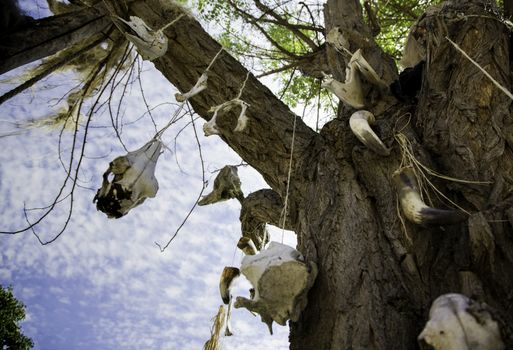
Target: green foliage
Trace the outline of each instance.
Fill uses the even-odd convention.
[[[33,343],[31,339],[23,335],[18,324],[20,322],[25,318],[25,306],[15,298],[12,292],[12,287],[5,289],[0,284],[0,344],[3,350],[25,350],[33,347]]]
[[[375,40],[382,49],[397,60],[399,60],[410,28],[413,24],[425,10],[428,6],[440,3],[440,0],[385,0],[379,0],[372,3],[373,10],[377,15],[381,29]],[[364,13],[367,20],[369,15]]]
[[[269,1],[261,0],[262,4],[272,10],[283,22],[302,26],[294,32],[290,26],[284,25],[267,11],[263,10],[257,6],[255,0],[196,0],[194,5],[198,8],[203,19],[220,27],[220,32],[216,38],[223,46],[227,50],[244,64],[252,68],[255,75],[266,74],[271,71],[280,70],[275,76],[275,80],[278,84],[278,95],[281,95],[285,102],[293,107],[302,102],[313,99],[319,92],[319,83],[316,79],[304,76],[296,72],[291,76],[293,69],[279,70],[283,67],[291,65],[301,57],[313,50],[311,44],[320,45],[322,37],[319,32],[308,28],[321,28],[322,22],[321,18],[322,6],[321,2],[308,8],[301,1]],[[310,46],[306,43],[304,37],[311,41]]]
[[[293,65],[303,56],[315,50],[312,45],[320,46],[325,41],[324,34],[317,29],[324,26],[323,10],[324,0],[304,2],[297,0],[192,0],[200,12],[200,16],[206,21],[219,27],[217,38],[224,47],[257,75],[265,75],[272,72],[278,87],[275,91],[283,101],[293,107],[303,103],[312,103],[321,104],[323,111],[331,110],[335,105],[326,90],[320,88],[319,79],[305,76]],[[374,40],[395,59],[399,60],[409,31],[411,27],[428,6],[438,4],[442,0],[361,0],[362,8],[371,8],[371,12],[376,17],[380,29]],[[371,17],[365,9],[363,11],[365,21],[371,26]],[[273,14],[277,15],[292,26],[283,25]],[[271,10],[264,11],[261,4]],[[295,32],[293,26],[297,26]]]

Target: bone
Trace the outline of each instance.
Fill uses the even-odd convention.
[[[361,79],[354,61],[346,70],[346,80],[344,84],[330,77],[326,76],[321,86],[333,93],[343,102],[354,108],[359,109],[363,108],[365,104],[363,95]]]

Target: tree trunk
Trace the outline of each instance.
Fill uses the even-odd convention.
[[[291,324],[291,349],[417,349],[417,337],[424,325],[431,302],[442,293],[458,292],[481,299],[496,309],[508,325],[513,323],[513,247],[511,198],[513,166],[511,149],[512,133],[511,100],[450,44],[446,36],[455,41],[502,85],[510,89],[507,28],[488,11],[482,2],[463,2],[442,5],[434,13],[423,20],[429,47],[424,81],[417,105],[395,105],[378,117],[377,128],[385,142],[394,149],[389,157],[380,157],[360,145],[348,128],[349,114],[342,114],[324,127],[318,140],[301,163],[294,179],[294,202],[299,211],[298,239],[303,253],[318,264],[319,274],[309,296],[309,303],[299,322]],[[402,153],[393,135],[401,129],[412,143],[416,158],[439,173],[455,178],[490,183],[472,184],[432,179],[443,193],[471,213],[470,218],[459,225],[422,227],[406,222],[404,226],[398,218],[396,194],[390,176],[401,165]],[[508,348],[512,348],[511,335],[503,328],[503,336]],[[437,199],[434,206],[444,206]]]
[[[510,88],[507,30],[481,3],[463,2],[459,4],[448,4],[423,20],[428,32],[429,55],[423,87],[417,104],[390,103],[386,110],[378,103],[370,109],[377,114],[377,130],[388,145],[393,148],[390,157],[380,157],[361,145],[348,128],[349,113],[344,108],[337,119],[330,122],[317,135],[297,119],[289,209],[290,226],[296,229],[299,248],[308,260],[315,261],[320,269],[317,279],[309,294],[309,302],[299,321],[291,324],[291,349],[413,349],[417,347],[417,337],[425,323],[431,301],[442,293],[459,292],[480,298],[499,310],[507,322],[513,323],[513,260],[512,231],[508,216],[513,217],[511,206],[512,173],[511,144],[513,123],[509,114],[510,100],[450,45],[445,35],[456,41],[503,85]],[[241,133],[232,132],[238,110],[220,119],[221,138],[261,173],[272,188],[284,198],[292,136],[294,115],[251,75],[241,98],[250,104],[248,129]],[[472,213],[469,220],[457,225],[424,227],[401,221],[398,216],[397,196],[390,177],[401,165],[403,154],[393,136],[400,130],[411,142],[416,157],[427,166],[445,175],[466,180],[489,181],[494,184],[463,184],[432,179],[441,192]],[[184,18],[181,23],[165,30],[170,42],[167,54],[154,62],[156,66],[179,90],[186,91],[193,86],[220,48],[193,18]],[[346,15],[361,11],[358,1],[329,0],[326,14],[327,30],[337,25],[348,35],[352,52],[364,44],[364,55],[388,83],[397,76],[393,64],[372,41],[360,16]],[[235,97],[247,71],[228,54],[222,53],[212,66],[206,90],[192,99],[195,112],[210,120],[209,108]],[[154,28],[161,27],[180,13],[180,9],[163,5],[154,0],[135,3],[132,10]],[[345,64],[339,54],[328,51],[328,60],[336,76],[342,77]]]

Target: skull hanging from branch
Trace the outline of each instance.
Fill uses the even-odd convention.
[[[500,350],[505,349],[501,336],[498,323],[492,316],[491,310],[486,304],[477,302],[461,294],[446,294],[437,298],[432,305],[429,314],[430,318],[418,339],[422,346],[428,345],[430,349],[441,350]]]
[[[153,60],[164,55],[167,51],[168,47],[168,40],[163,31],[163,29],[155,30],[151,29],[142,19],[136,16],[130,16],[130,21],[127,21],[120,17],[115,18],[127,25],[135,34],[135,35],[129,33],[122,28],[122,26],[114,22],[123,33],[127,39],[135,45],[139,54],[141,55],[143,59],[152,61]]]
[[[109,165],[109,167],[103,175],[102,187],[97,192],[93,200],[96,204],[97,209],[107,214],[108,218],[119,218],[127,214],[129,210],[144,202],[145,198],[154,198],[158,190],[158,182],[154,175],[156,163],[161,153],[162,142],[158,140],[152,140],[136,151],[130,152],[126,155],[115,158]],[[109,178],[113,176],[111,180]]]
[[[298,251],[289,246],[275,242],[271,242],[268,248],[255,255],[245,255],[241,265],[241,272],[253,285],[255,293],[251,299],[237,297],[234,306],[238,308],[244,307],[250,311],[259,313],[263,322],[267,324],[272,335],[272,321],[284,326],[287,320],[297,321],[302,311],[307,305],[307,294],[317,275],[317,268],[315,262],[306,263]]]
[[[219,173],[214,181],[214,187],[213,191],[209,194],[203,197],[197,204],[201,206],[227,200],[234,198],[238,199],[240,202],[245,198],[241,189],[241,182],[238,176],[237,166],[230,166],[226,165],[228,166],[223,167]]]

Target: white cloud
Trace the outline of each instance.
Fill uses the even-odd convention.
[[[114,137],[111,129],[100,127],[111,124],[107,114],[98,113],[94,117],[82,170],[79,176],[81,188],[77,188],[74,200],[74,214],[67,230],[51,245],[42,247],[30,231],[14,236],[0,235],[0,283],[13,284],[25,305],[29,316],[23,326],[28,335],[35,339],[37,349],[181,349],[200,349],[210,335],[211,320],[221,302],[218,288],[219,276],[224,266],[240,264],[241,254],[235,247],[240,235],[239,203],[235,200],[197,208],[166,251],[162,254],[153,242],[165,243],[175,231],[192,206],[202,186],[199,158],[191,127],[184,131],[177,141],[177,154],[166,151],[158,162],[156,173],[160,188],[156,198],[150,199],[119,220],[108,219],[94,207],[92,200],[101,183],[101,176],[113,158],[126,153]],[[10,152],[0,152],[1,229],[13,230],[25,226],[23,208],[50,205],[66,174],[58,161],[59,132],[35,129],[21,135],[0,138],[0,146]],[[234,336],[222,340],[226,349],[288,349],[288,328],[274,325],[275,335],[269,335],[265,324],[245,310],[234,310],[232,316]],[[131,151],[150,139],[155,132],[147,117],[131,124],[144,113],[140,98],[134,90],[133,97],[126,97],[123,105],[126,113],[122,137]],[[37,90],[48,98],[44,100],[32,99],[32,92],[27,92],[2,105],[2,119],[15,123],[49,114],[47,101],[58,89]],[[217,137],[204,138],[201,131],[202,121],[197,121],[197,126],[210,185],[205,194],[211,189],[215,175],[209,172],[228,164],[239,164],[241,159]],[[153,106],[171,99],[174,90],[157,72],[143,75],[144,89]],[[36,228],[43,239],[53,238],[63,223],[69,201],[65,201]],[[267,186],[255,170],[243,166],[239,170],[244,194]],[[152,111],[158,125],[163,126],[171,114],[171,106],[164,105]],[[162,137],[169,148],[174,149],[174,135],[187,121],[181,121]],[[70,149],[70,133],[65,133],[62,143],[65,155]],[[273,239],[281,241],[281,230],[271,229]],[[8,130],[12,124],[1,122],[0,135]],[[242,282],[240,292],[246,296],[250,284]],[[285,242],[295,245],[294,235],[285,234]],[[30,211],[29,216],[33,222],[41,211]],[[60,81],[46,81],[47,86]]]

